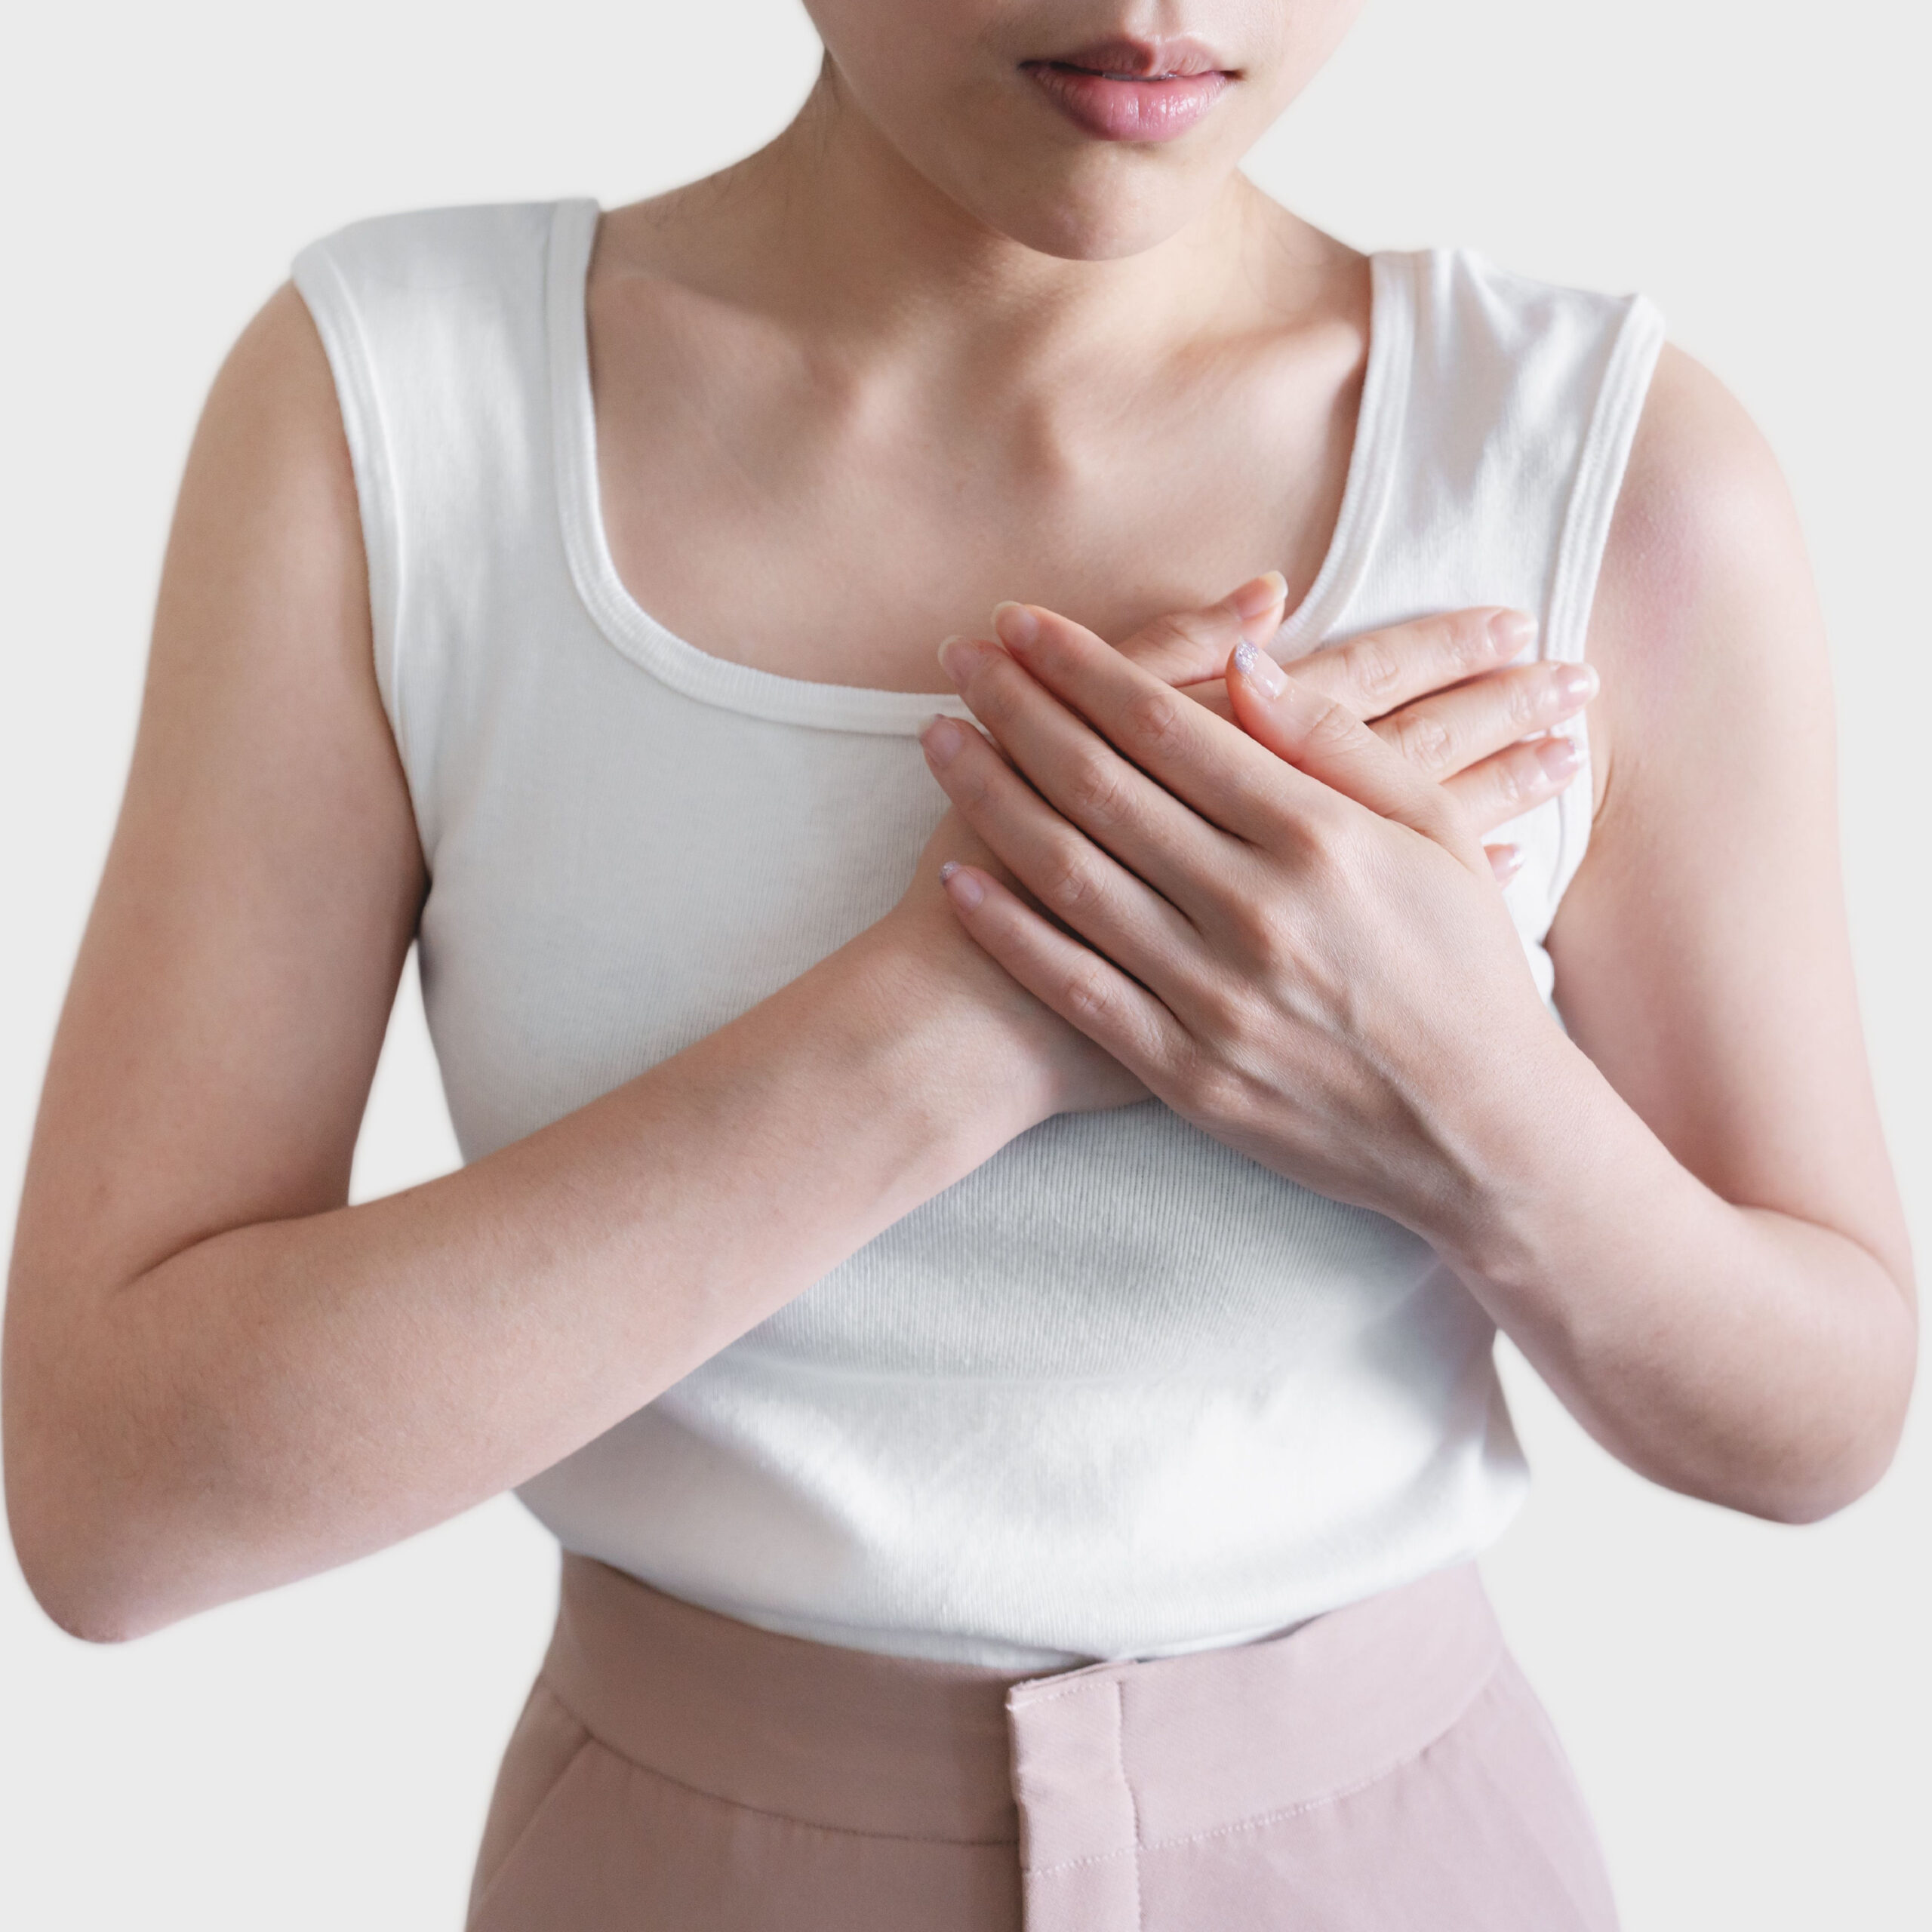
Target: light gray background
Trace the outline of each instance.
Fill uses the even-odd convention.
[[[722,163],[776,129],[810,82],[816,43],[790,0],[706,0],[699,6],[352,0],[312,6],[106,1],[13,17],[0,103],[7,266],[0,315],[0,608],[1,1205],[9,1216],[48,1038],[117,803],[168,506],[199,399],[225,346],[305,240],[363,214],[411,205],[590,192],[614,203]],[[1851,906],[1881,1094],[1922,1246],[1928,1225],[1925,881],[1927,411],[1923,10],[1854,0],[1829,8],[1781,0],[1377,0],[1352,42],[1252,163],[1270,189],[1364,246],[1465,242],[1524,272],[1657,297],[1680,341],[1718,369],[1767,427],[1806,512],[1838,663]],[[0,1923],[42,1928],[455,1928],[492,1768],[541,1649],[554,1589],[548,1540],[504,1500],[396,1551],[115,1651],[73,1645],[38,1617],[11,1564],[0,1570]],[[1887,1484],[1840,1520],[1799,1533],[1743,1521],[1653,1491],[1605,1459],[1513,1361],[1509,1380],[1540,1480],[1534,1503],[1487,1569],[1512,1634],[1564,1734],[1600,1817],[1632,1932],[1849,1927],[1919,1932],[1932,1921],[1926,1755],[1932,1455],[1921,1419]],[[454,1158],[411,984],[397,1013],[357,1168],[361,1196],[426,1177]]]

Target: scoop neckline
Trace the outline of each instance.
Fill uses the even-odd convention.
[[[571,576],[580,599],[605,638],[623,655],[685,697],[768,722],[879,735],[913,735],[934,714],[968,715],[956,695],[903,692],[794,678],[725,660],[686,641],[651,616],[629,592],[617,571],[604,523],[588,343],[587,275],[602,209],[593,198],[556,203],[548,242],[546,310],[555,468],[561,534]],[[1386,502],[1409,383],[1414,331],[1412,298],[1402,256],[1372,254],[1370,338],[1357,426],[1335,528],[1312,585],[1277,634],[1271,650],[1285,660],[1317,648],[1360,581]]]

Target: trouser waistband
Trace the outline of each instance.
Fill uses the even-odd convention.
[[[769,1632],[676,1600],[592,1560],[565,1558],[561,1609],[544,1679],[589,1733],[621,1756],[691,1788],[758,1810],[838,1830],[967,1843],[1020,1842],[1029,1875],[1312,1804],[1364,1783],[1425,1749],[1469,1706],[1504,1655],[1500,1633],[1473,1565],[1463,1565],[1315,1619],[1284,1638],[1168,1659],[1103,1664],[1026,1681],[995,1671],[845,1650]]]

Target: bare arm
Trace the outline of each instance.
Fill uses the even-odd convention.
[[[1668,357],[1644,420],[1607,561],[1595,633],[1608,781],[1591,847],[1552,938],[1569,1038],[1548,1023],[1466,826],[1354,719],[1238,656],[1227,680],[1238,732],[1183,709],[1053,613],[1009,615],[993,645],[956,647],[949,666],[1027,786],[970,735],[941,722],[926,737],[941,783],[1012,873],[1088,943],[1081,946],[970,866],[952,880],[962,921],[1011,973],[1210,1133],[1322,1192],[1388,1213],[1430,1239],[1601,1441],[1655,1480],[1766,1517],[1807,1520],[1844,1506],[1883,1472],[1900,1436],[1916,1353],[1909,1260],[1860,1039],[1838,875],[1828,685],[1821,628],[1785,489],[1756,434],[1708,376]]]
[[[1639,434],[1605,561],[1591,646],[1606,675],[1598,733],[1607,753],[1593,841],[1551,936],[1566,1023],[1622,1106],[1593,1100],[1576,1118],[1588,1139],[1589,1219],[1569,1232],[1540,1226],[1495,1266],[1498,1291],[1521,1307],[1525,1346],[1580,1418],[1623,1459],[1662,1481],[1776,1518],[1814,1518],[1849,1501],[1883,1472],[1901,1432],[1916,1353],[1910,1253],[1869,1081],[1844,918],[1838,854],[1832,696],[1823,623],[1789,494],[1761,437],[1720,384],[1684,355],[1666,351]]]
[[[54,1051],[23,1200],[6,1316],[5,1457],[11,1526],[28,1578],[56,1619],[85,1635],[122,1637],[384,1545],[534,1474],[626,1415],[1042,1114],[1064,1104],[1075,1068],[1052,1021],[959,941],[937,888],[749,1015],[590,1107],[466,1170],[386,1201],[345,1208],[353,1142],[425,881],[408,796],[373,681],[364,568],[352,478],[328,368],[304,309],[285,291],[244,337],[217,383],[190,460],[161,592],[149,686],[125,805]]]

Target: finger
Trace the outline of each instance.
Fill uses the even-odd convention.
[[[1232,721],[1232,709],[1224,679],[1218,675],[1213,679],[1179,685],[1175,688],[1184,696],[1223,719]]]
[[[974,940],[1021,986],[1149,1085],[1187,1049],[1185,1031],[1159,1001],[1102,955],[1063,934],[994,878],[972,866],[952,865],[943,869],[942,878],[962,925]]]
[[[1024,753],[1008,742],[1037,718],[1042,700],[1055,703],[1112,746],[1137,778],[1149,779],[1201,818],[1240,838],[1260,843],[1279,829],[1287,785],[1278,760],[1268,756],[1246,734],[1189,700],[1071,620],[1037,607],[1008,604],[994,613],[1006,653],[983,645],[961,689],[971,707],[1033,783],[1051,795],[1057,775],[1044,768],[1039,743],[1030,740]],[[1080,823],[1081,806],[1063,792],[1057,802]],[[952,670],[955,639],[946,660]]]
[[[1484,853],[1499,885],[1506,885],[1521,870],[1525,856],[1521,847],[1512,842],[1484,847]]]
[[[1057,812],[1023,781],[980,734],[955,719],[940,716],[926,727],[921,740],[934,775],[963,817],[1042,909],[1148,983],[1165,983],[1179,968],[1190,928],[1180,912]]]
[[[1506,666],[1531,646],[1537,634],[1535,619],[1519,611],[1487,607],[1435,614],[1364,634],[1344,645],[1324,649],[1293,661],[1291,675],[1359,718],[1371,721],[1417,697]]]
[[[1265,654],[1244,643],[1231,656],[1227,679],[1235,721],[1264,748],[1284,761],[1386,818],[1403,824],[1437,842],[1471,869],[1487,872],[1487,863],[1457,808],[1441,786],[1422,775],[1344,707],[1304,688]]]
[[[1567,663],[1542,663],[1489,671],[1374,718],[1374,729],[1419,766],[1440,777],[1463,768],[1521,737],[1552,727],[1592,702],[1598,688],[1593,669]],[[1344,688],[1349,680],[1324,674],[1331,653],[1291,662],[1284,668],[1300,683],[1325,694],[1331,685]],[[1220,677],[1180,686],[1185,694],[1224,718],[1233,715],[1225,681]],[[1413,722],[1419,715],[1437,715],[1447,728],[1439,732]],[[1363,713],[1340,697],[1335,700],[1358,717]]]
[[[1441,788],[1454,799],[1468,824],[1479,835],[1509,822],[1565,791],[1581,770],[1585,759],[1582,746],[1567,736],[1555,735],[1515,745],[1444,782]]]
[[[1377,720],[1371,728],[1424,775],[1442,780],[1527,737],[1549,729],[1585,707],[1595,697],[1599,681],[1593,668],[1571,663],[1542,663],[1500,670],[1400,707]]]
[[[1020,789],[1044,799],[1056,812],[1183,911],[1195,911],[1201,880],[1223,854],[1226,836],[1136,767],[1083,718],[1075,715],[997,645],[955,638],[942,647],[942,660],[968,703],[1026,780]],[[1188,708],[1171,693],[1163,700],[1172,709]]]
[[[1285,608],[1287,585],[1280,573],[1272,571],[1251,580],[1214,606],[1165,614],[1143,626],[1118,648],[1123,655],[1167,684],[1178,686],[1219,678],[1229,651],[1244,639],[1260,645],[1272,638],[1280,628]]]

